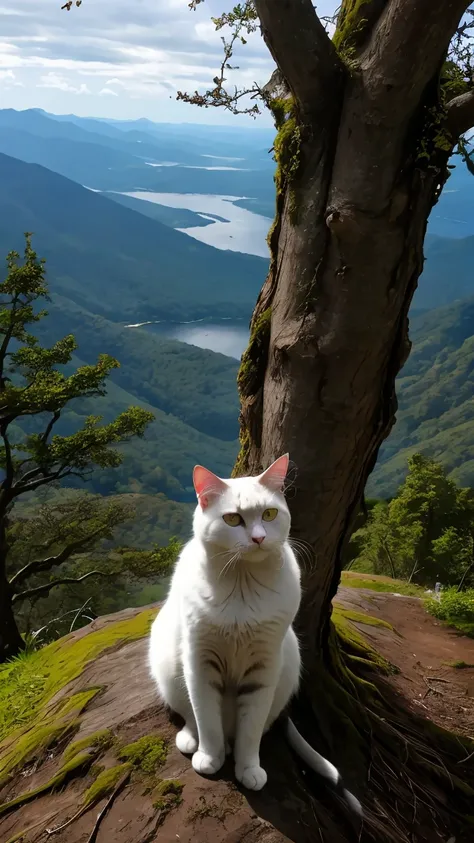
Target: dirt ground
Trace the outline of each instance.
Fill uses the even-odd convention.
[[[442,727],[465,735],[474,740],[474,640],[461,635],[447,627],[425,612],[421,601],[417,598],[398,596],[361,589],[340,588],[336,602],[342,606],[366,613],[386,621],[392,625],[396,634],[389,629],[365,624],[356,624],[373,647],[401,672],[391,677],[390,681],[417,712],[423,714]],[[472,667],[462,669],[453,667],[454,662],[464,662]]]
[[[104,728],[111,728],[122,744],[127,744],[145,735],[160,734],[169,742],[169,752],[159,777],[177,779],[183,784],[182,801],[170,810],[156,809],[145,782],[133,778],[115,798],[99,827],[96,837],[91,837],[99,810],[104,807],[106,799],[63,830],[49,836],[45,829],[57,826],[69,819],[80,808],[82,795],[93,779],[89,776],[74,780],[59,792],[39,798],[0,819],[0,843],[93,843],[267,843],[314,843],[314,825],[301,798],[301,808],[296,805],[294,793],[290,804],[284,787],[293,768],[296,780],[301,766],[286,748],[276,758],[268,736],[263,744],[263,762],[269,773],[269,786],[259,794],[248,794],[235,787],[230,762],[213,780],[197,777],[190,764],[174,747],[175,730],[166,713],[157,703],[156,693],[148,674],[146,654],[147,642],[143,639],[102,655],[60,693],[68,696],[81,689],[102,685],[103,693],[93,700],[83,715],[77,739]],[[344,607],[364,612],[393,624],[394,629],[356,624],[378,651],[401,671],[389,679],[413,709],[449,729],[474,737],[474,668],[456,669],[449,664],[458,661],[474,664],[474,642],[447,629],[425,613],[420,600],[342,587],[336,600]],[[22,772],[0,795],[0,804],[47,781],[57,769],[64,746],[57,746],[41,765]],[[118,763],[111,749],[99,762],[106,767]],[[108,619],[99,619],[90,626],[95,629]],[[323,839],[331,843],[329,834]]]

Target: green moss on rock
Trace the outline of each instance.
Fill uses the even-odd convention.
[[[88,749],[92,751],[95,756],[110,746],[113,740],[113,736],[110,730],[104,729],[95,732],[70,743],[64,751],[63,756],[65,762],[69,761],[80,752]]]
[[[364,613],[349,609],[341,609],[339,610],[345,618],[356,623],[360,623],[372,626],[384,627],[393,631],[393,626],[385,620]]]
[[[78,717],[101,689],[97,688],[92,688],[80,692],[60,702],[43,716],[39,716],[24,730],[3,743],[0,747],[0,786],[6,782],[14,771],[29,761],[40,757],[46,750],[69,734],[73,734],[79,727]],[[76,756],[69,755],[68,760]]]
[[[131,769],[131,764],[127,763],[123,763],[106,769],[101,770],[98,774],[95,780],[85,792],[83,798],[83,806],[89,807],[111,794],[121,778]]]
[[[334,606],[331,618],[335,631],[344,651],[350,655],[359,657],[373,669],[388,674],[395,672],[396,668],[380,655],[366,640],[353,623],[363,623],[392,629],[391,625],[365,614],[344,609],[338,606]]]
[[[177,779],[166,779],[159,782],[152,795],[154,807],[159,810],[168,810],[181,802],[181,796],[184,785]]]
[[[130,762],[134,768],[141,770],[144,774],[153,775],[159,767],[163,765],[166,760],[167,754],[167,745],[162,737],[154,735],[149,735],[141,738],[135,742],[121,748],[118,754],[119,760]]]
[[[425,593],[423,588],[412,583],[387,577],[380,577],[376,575],[370,576],[366,575],[361,572],[350,570],[352,571],[342,571],[341,580],[341,585],[357,589],[367,589],[373,591],[392,594],[397,593],[406,596],[414,596],[421,597]]]
[[[144,637],[156,615],[156,610],[148,609],[130,618],[107,624],[97,630],[79,637],[67,636],[37,651],[20,657],[0,667],[0,742],[18,728],[19,733],[24,731],[50,699],[70,682],[80,675],[88,663],[96,659],[109,648]],[[2,743],[0,743],[0,760],[2,753]]]
[[[81,752],[69,761],[61,766],[57,773],[46,782],[35,789],[31,790],[0,806],[0,817],[40,796],[45,793],[53,791],[64,785],[69,779],[80,773],[82,774],[92,763],[93,757],[89,752]]]

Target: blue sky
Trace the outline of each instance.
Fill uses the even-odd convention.
[[[67,12],[60,9],[65,0],[0,0],[0,107],[25,108],[40,107],[53,112],[124,119],[144,117],[157,121],[219,123],[231,123],[237,119],[220,111],[200,109],[175,101],[176,90],[206,89],[215,74],[221,59],[221,43],[210,18],[233,6],[235,0],[205,0],[194,13],[188,10],[188,0],[82,0],[82,6]],[[273,63],[260,36],[257,32],[238,53],[235,62],[239,67],[229,79],[237,85],[265,84],[273,69]],[[316,4],[320,14],[327,14],[336,4],[326,0]],[[259,118],[260,125],[271,123],[269,115]],[[249,118],[239,117],[241,123],[249,122]]]

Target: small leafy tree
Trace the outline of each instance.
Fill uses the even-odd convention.
[[[144,433],[153,415],[138,407],[131,407],[109,424],[101,424],[101,417],[89,417],[81,429],[68,436],[58,435],[55,431],[64,409],[74,399],[104,395],[107,375],[120,364],[108,355],[101,355],[95,365],[81,366],[71,374],[65,374],[60,368],[70,363],[77,343],[71,334],[45,349],[28,328],[48,314],[37,306],[47,295],[44,261],[38,259],[27,233],[23,264],[17,251],[7,256],[7,275],[0,288],[0,464],[3,474],[0,485],[0,663],[19,652],[24,646],[14,615],[13,604],[25,594],[26,582],[32,575],[51,571],[80,549],[87,550],[92,539],[106,536],[121,516],[113,507],[103,511],[88,536],[74,539],[52,556],[37,555],[9,577],[8,573],[10,553],[8,528],[12,508],[19,498],[44,486],[72,476],[84,478],[94,467],[107,468],[121,464],[121,454],[112,446]],[[46,594],[55,584],[50,582],[38,586]]]
[[[474,568],[473,550],[474,546],[474,496],[471,490],[461,489],[448,477],[442,466],[433,460],[418,454],[409,459],[409,472],[396,497],[389,503],[379,503],[372,511],[366,526],[359,531],[360,556],[371,563],[375,573],[382,573],[431,585],[439,578],[446,584],[464,585],[468,583]]]
[[[134,508],[115,498],[106,498],[75,490],[62,490],[61,498],[49,495],[47,501],[17,507],[7,530],[9,582],[16,619],[22,633],[40,635],[40,640],[50,640],[93,617],[127,606],[130,593],[167,574],[179,550],[179,543],[172,539],[166,547],[142,550],[131,547],[115,547],[115,527],[135,518]],[[91,589],[88,579],[99,576],[105,578],[99,588]]]

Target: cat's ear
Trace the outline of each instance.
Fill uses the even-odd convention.
[[[193,480],[194,486],[199,503],[203,510],[207,508],[212,497],[217,495],[221,495],[227,488],[226,483],[213,473],[202,466],[196,465],[193,471]]]
[[[279,458],[265,471],[260,475],[258,479],[260,483],[273,491],[282,491],[284,486],[285,479],[288,471],[289,461],[289,454],[285,454]]]

